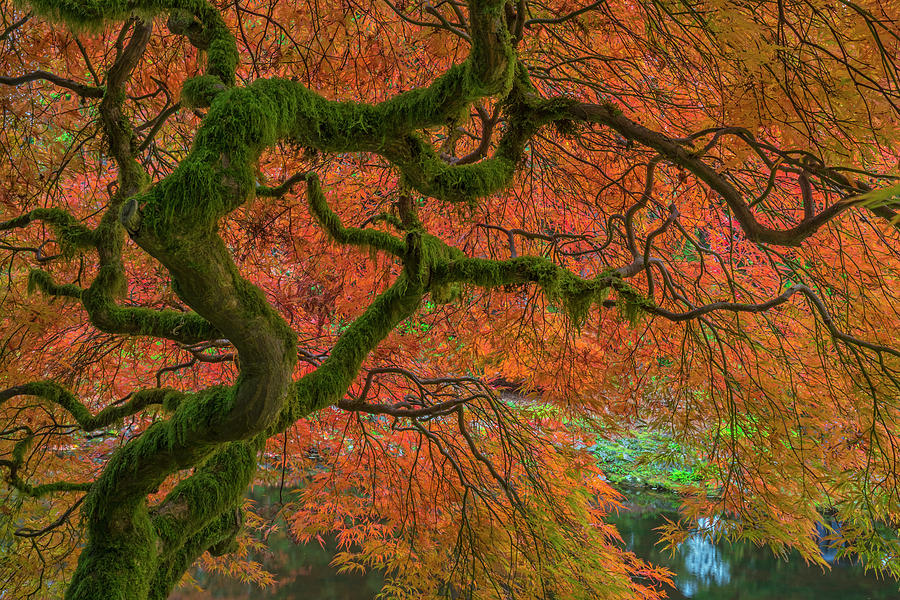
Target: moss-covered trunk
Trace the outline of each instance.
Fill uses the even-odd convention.
[[[90,487],[83,507],[88,537],[67,595],[68,600],[164,599],[200,554],[226,552],[240,527],[240,502],[253,477],[257,455],[268,437],[287,428],[298,418],[341,400],[367,355],[397,324],[415,311],[430,284],[445,286],[458,279],[461,255],[420,230],[416,218],[408,218],[405,239],[379,232],[344,228],[331,212],[314,176],[307,176],[311,211],[337,241],[367,245],[393,255],[404,264],[404,273],[344,332],[328,358],[311,374],[292,382],[297,359],[296,336],[259,289],[241,276],[217,231],[219,221],[256,194],[255,172],[260,153],[282,140],[330,152],[378,152],[393,162],[410,185],[429,195],[452,201],[469,201],[507,186],[527,137],[540,121],[517,94],[519,125],[511,123],[495,157],[470,165],[449,165],[415,131],[445,124],[483,96],[507,96],[515,85],[516,61],[502,0],[473,0],[469,3],[471,56],[424,88],[407,92],[376,105],[328,101],[299,83],[283,79],[258,80],[245,87],[234,87],[239,52],[217,9],[202,0],[148,2],[32,0],[36,13],[79,27],[126,19],[132,28],[129,44],[109,71],[99,110],[111,153],[119,167],[118,190],[96,231],[80,228],[68,215],[35,211],[10,227],[41,219],[55,226],[62,242],[78,248],[95,247],[99,260],[99,275],[87,289],[57,285],[43,272],[33,280],[45,293],[80,299],[96,327],[111,333],[155,336],[183,342],[225,338],[237,349],[239,374],[234,383],[185,394],[171,393],[162,401],[171,414],[114,452],[98,479]],[[151,24],[131,16],[137,12],[144,17],[165,12],[171,32],[184,35],[208,56],[207,72],[184,83],[182,104],[208,110],[190,152],[170,175],[153,185],[137,160],[136,137],[123,109],[125,83],[139,61],[151,33]],[[193,312],[180,313],[121,307],[115,300],[126,285],[122,255],[125,234],[168,269],[175,292]],[[158,505],[149,506],[147,499],[167,478],[194,468]],[[84,406],[64,394],[30,391],[73,410]],[[100,421],[86,413],[79,420],[85,428]],[[444,264],[444,280],[437,276],[439,263]],[[518,82],[528,83],[520,68]],[[535,277],[530,271],[513,279]]]

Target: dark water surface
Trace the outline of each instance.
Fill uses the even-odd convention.
[[[856,565],[835,563],[829,572],[807,565],[799,558],[783,561],[774,557],[770,550],[745,544],[713,544],[698,536],[688,539],[674,556],[655,545],[659,535],[653,530],[673,514],[659,509],[659,502],[640,493],[628,493],[633,509],[620,513],[614,520],[627,546],[641,557],[668,568],[675,573],[675,588],[668,591],[673,600],[693,599],[698,600],[900,600],[900,583],[880,579]],[[328,565],[332,552],[317,545],[297,546],[282,533],[271,535],[268,541],[269,556],[258,557],[279,583],[265,590],[226,577],[198,572],[196,576],[204,591],[181,589],[173,597],[178,600],[245,599],[278,600],[372,600],[380,588],[381,578],[377,573],[364,576],[338,575]]]
[[[667,567],[675,574],[675,588],[669,590],[669,597],[674,600],[692,599],[697,600],[900,600],[900,583],[878,577],[870,571],[867,575],[859,565],[832,562],[830,571],[824,571],[818,566],[805,564],[797,555],[786,561],[779,559],[767,548],[761,548],[748,544],[712,543],[700,536],[693,536],[680,545],[678,551],[674,556],[657,545],[658,534],[653,530],[664,523],[664,516],[674,517],[672,513],[658,513],[634,509],[613,519],[629,549],[653,563]]]

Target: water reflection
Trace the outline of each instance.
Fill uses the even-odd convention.
[[[203,590],[180,588],[172,595],[171,600],[289,600],[311,598],[318,600],[372,600],[382,587],[383,579],[379,573],[370,573],[366,575],[339,575],[329,564],[334,553],[333,545],[322,548],[317,544],[297,545],[283,532],[271,534],[268,540],[268,552],[263,556],[253,557],[262,563],[268,571],[274,574],[277,583],[273,586],[262,590],[254,584],[245,583],[229,577],[197,571],[193,575]]]
[[[858,565],[835,562],[830,571],[823,572],[819,567],[807,565],[796,555],[787,561],[778,560],[769,550],[746,544],[712,543],[699,533],[688,538],[673,556],[656,544],[659,535],[654,529],[662,525],[666,516],[672,518],[675,514],[661,509],[659,505],[649,508],[647,501],[632,505],[632,510],[620,513],[614,520],[628,548],[643,558],[667,567],[675,574],[675,587],[668,591],[671,600],[847,600],[900,600],[897,582],[880,580],[871,574],[866,575]],[[283,534],[274,534],[269,538],[267,555],[256,557],[277,577],[278,585],[265,591],[223,576],[196,573],[196,577],[203,587],[202,591],[179,589],[172,598],[176,600],[285,600],[299,598],[315,598],[319,600],[372,600],[380,589],[382,579],[377,573],[364,576],[336,574],[329,565],[333,551],[316,545],[298,546]],[[825,558],[834,559],[834,549],[823,548]],[[703,522],[700,527],[711,527],[713,522]],[[264,504],[264,495],[259,494],[256,499]],[[631,497],[636,501],[648,499]]]
[[[676,581],[677,587],[685,597],[691,598],[695,596],[700,589],[714,586],[723,587],[731,582],[731,565],[714,544],[699,533],[695,533],[679,546],[678,550],[684,557],[684,565],[685,571]],[[701,529],[710,528],[715,524],[703,518],[699,524]]]
[[[712,543],[701,533],[694,534],[681,544],[674,556],[657,545],[658,535],[654,529],[664,524],[666,517],[673,518],[675,514],[633,506],[631,511],[620,513],[614,520],[622,533],[627,547],[641,557],[668,568],[675,574],[673,589],[667,590],[672,600],[834,600],[900,600],[900,585],[863,572],[861,566],[833,560],[835,551],[822,544],[823,551],[831,553],[832,568],[824,572],[820,567],[806,564],[799,556],[793,555],[786,561],[779,559],[768,549],[755,547],[751,544]],[[704,522],[700,527],[709,527],[714,523]]]
[[[817,524],[817,534],[820,540],[819,545],[819,549],[822,557],[830,564],[834,563],[838,560],[838,556],[839,547],[828,544],[825,540],[840,535],[840,523],[832,518],[827,526],[821,523]]]

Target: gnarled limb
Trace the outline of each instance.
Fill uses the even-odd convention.
[[[275,424],[269,431],[270,435],[284,430],[297,420],[316,411],[339,402],[355,379],[366,356],[404,319],[410,316],[418,307],[426,290],[427,258],[423,253],[421,232],[412,232],[407,235],[406,242],[407,251],[404,257],[404,271],[388,289],[377,297],[361,316],[354,320],[340,337],[327,358],[318,365],[315,371],[306,375],[292,385],[288,401]]]
[[[398,257],[404,257],[407,251],[406,243],[399,238],[384,232],[371,229],[345,227],[341,222],[340,218],[328,205],[317,176],[313,173],[306,174],[308,203],[312,214],[329,235],[337,242],[365,248],[367,247],[381,250]]]

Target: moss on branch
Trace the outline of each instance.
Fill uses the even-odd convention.
[[[149,406],[171,404],[185,395],[181,392],[168,388],[157,388],[141,390],[133,394],[129,400],[121,404],[108,406],[95,415],[73,393],[54,381],[46,380],[17,385],[0,391],[0,406],[16,396],[33,396],[64,409],[85,432],[91,432],[111,426],[124,418],[138,413]],[[21,492],[34,497],[40,497],[54,492],[77,491],[88,491],[92,489],[93,483],[79,483],[57,482],[33,486],[27,483],[17,474],[24,461],[24,457],[34,438],[29,428],[25,427],[26,436],[14,445],[11,460],[1,463],[9,468],[8,482]]]
[[[43,222],[50,226],[54,234],[64,256],[70,258],[78,253],[93,247],[95,243],[95,232],[77,220],[72,214],[65,210],[57,208],[39,208],[4,222],[0,222],[0,231],[22,228],[34,222]]]
[[[107,407],[95,415],[73,393],[54,381],[44,380],[11,387],[0,392],[0,405],[17,396],[34,396],[61,407],[72,416],[84,432],[90,432],[107,427],[152,405],[161,405],[171,401],[171,397],[179,397],[185,394],[169,388],[156,388],[141,390],[133,394],[127,402]]]
[[[207,321],[194,312],[181,312],[168,309],[159,310],[137,307],[121,307],[114,300],[124,282],[119,264],[101,266],[97,277],[87,290],[73,284],[58,284],[48,272],[40,269],[32,269],[29,273],[28,292],[39,291],[50,296],[77,299],[81,301],[93,325],[102,331],[109,333],[160,337],[184,343],[193,343],[218,337],[218,331]]]
[[[163,558],[176,552],[185,538],[194,535],[225,511],[237,507],[251,481],[256,465],[256,454],[260,448],[258,443],[241,441],[227,444],[200,465],[192,476],[179,483],[153,511],[153,524],[163,545],[162,554]]]
[[[81,299],[84,290],[79,286],[72,284],[57,284],[49,273],[40,269],[33,269],[29,272],[27,288],[29,293],[33,293],[38,290],[47,295],[57,297],[63,297],[75,299]]]
[[[307,184],[307,193],[310,210],[314,217],[331,237],[336,241],[343,244],[348,244],[364,248],[370,248],[384,251],[396,256],[404,256],[406,252],[406,245],[404,241],[385,232],[372,229],[363,229],[343,226],[339,216],[329,207],[316,174],[311,173],[306,176]]]
[[[91,488],[92,482],[72,482],[60,481],[34,485],[28,483],[17,475],[7,477],[7,482],[20,493],[33,498],[42,498],[55,493],[80,492],[88,492]]]
[[[511,183],[522,149],[508,143],[492,157],[474,164],[456,165],[447,162],[428,144],[417,135],[410,134],[386,144],[382,151],[400,170],[407,185],[428,196],[451,202],[471,202],[505,189]]]
[[[297,82],[275,78],[256,81],[246,88],[229,89],[218,95],[196,136],[191,153],[172,174],[148,192],[133,199],[123,215],[123,221],[131,232],[149,228],[152,235],[191,229],[213,229],[220,218],[253,196],[256,187],[254,166],[262,151],[280,140],[288,140],[324,151],[339,152],[368,151],[382,153],[396,163],[412,185],[424,193],[449,200],[472,199],[488,195],[508,185],[525,141],[518,129],[505,137],[496,157],[474,165],[448,165],[420,138],[407,132],[422,126],[440,124],[449,114],[433,114],[434,106],[428,99],[446,84],[440,79],[431,87],[407,93],[377,105],[327,100]],[[453,98],[472,95],[457,86]]]
[[[151,577],[158,565],[155,535],[146,506],[139,510],[133,510],[128,518],[120,518],[106,522],[90,523],[87,543],[79,556],[78,570],[66,592],[65,600],[130,600],[147,598],[150,590]],[[94,489],[87,495],[89,499]]]
[[[78,574],[66,594],[68,599],[97,598],[146,598],[153,590],[170,589],[191,562],[208,547],[222,542],[227,538],[221,518],[237,507],[255,468],[255,457],[263,437],[228,444],[229,438],[235,439],[247,433],[229,420],[234,403],[236,387],[222,386],[183,396],[170,420],[159,421],[115,452],[88,494],[84,506],[90,541],[79,559]],[[152,518],[146,503],[146,495],[157,488],[168,474],[197,464],[201,465],[194,474],[176,487]],[[105,563],[103,573],[93,572]]]
[[[580,327],[584,322],[592,306],[601,304],[613,289],[617,294],[617,305],[622,313],[629,321],[634,322],[645,308],[652,306],[651,302],[626,282],[614,271],[607,271],[594,278],[582,278],[544,257],[525,256],[506,260],[495,260],[471,258],[457,256],[448,260],[437,260],[432,267],[432,285],[446,285],[453,282],[469,284],[487,288],[530,283],[538,284],[551,302],[560,306],[576,327]]]

